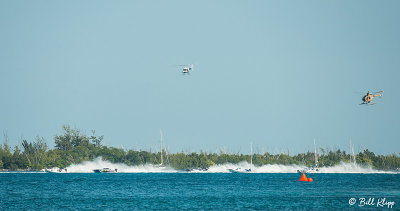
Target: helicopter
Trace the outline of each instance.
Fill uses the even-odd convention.
[[[360,105],[366,104],[367,105],[373,105],[376,103],[372,103],[372,101],[374,98],[375,97],[382,97],[384,91],[380,91],[373,93],[372,94],[369,90],[367,93],[367,94],[362,97],[362,101],[363,101]]]
[[[183,74],[189,74],[189,70],[190,71],[194,70],[194,65],[192,64],[188,64],[190,65],[176,65],[179,66],[183,66],[182,73]]]

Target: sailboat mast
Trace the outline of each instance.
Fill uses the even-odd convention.
[[[162,135],[162,131],[160,128],[160,146],[161,152],[160,150],[161,156],[161,165],[163,165],[163,155],[162,150],[163,152],[162,140],[163,136]]]
[[[253,157],[252,148],[252,141],[251,144],[251,166],[252,164],[252,155]]]
[[[318,160],[317,155],[316,145],[315,138],[314,139],[314,150],[315,164],[318,164]]]
[[[354,163],[355,163],[354,147],[354,145],[352,143],[351,138],[350,140],[350,149],[352,153],[351,158],[351,162]]]

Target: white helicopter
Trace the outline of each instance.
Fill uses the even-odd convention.
[[[182,72],[182,74],[189,74],[189,70],[190,71],[194,70],[194,65],[192,64],[188,64],[190,65],[176,65],[178,66],[182,66],[183,67]]]

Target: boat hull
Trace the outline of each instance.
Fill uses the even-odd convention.
[[[320,173],[319,169],[305,169],[301,170],[297,170],[297,173],[301,174],[305,173],[305,174]]]
[[[65,169],[45,169],[44,171],[47,173],[67,173],[67,170]]]
[[[101,169],[94,169],[93,172],[96,173],[116,173],[117,171],[117,169],[114,169],[105,168]]]
[[[229,172],[234,173],[250,173],[251,171],[251,169],[228,169]]]

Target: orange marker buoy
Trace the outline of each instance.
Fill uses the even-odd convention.
[[[306,181],[307,182],[308,181],[306,175],[303,173],[301,177],[298,181]]]
[[[312,178],[308,178],[308,182],[313,182],[313,179]]]

